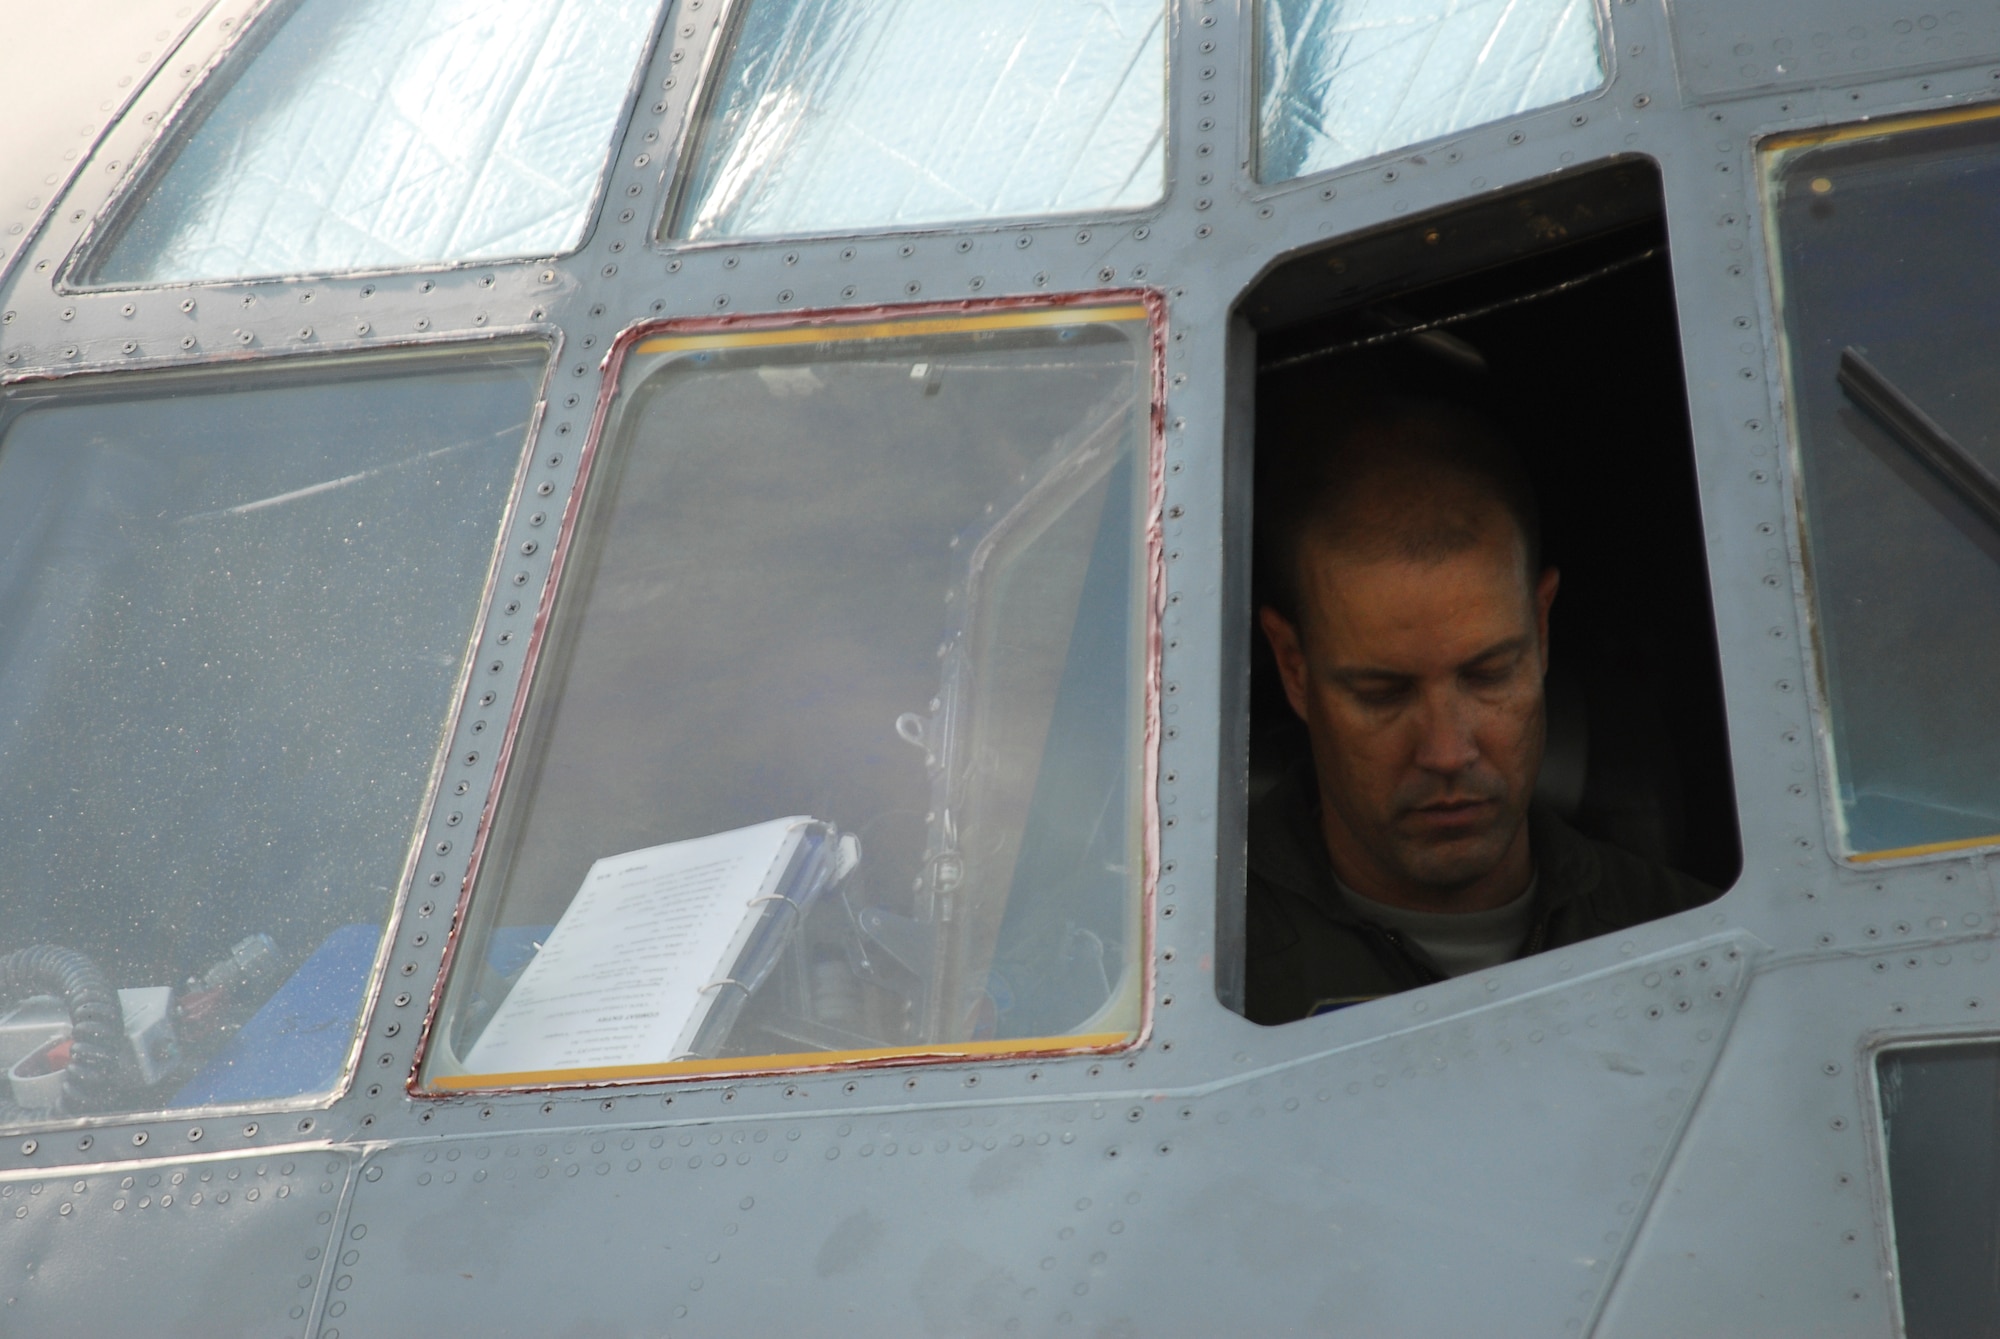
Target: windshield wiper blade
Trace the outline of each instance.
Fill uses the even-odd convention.
[[[1850,399],[1909,452],[1925,464],[1994,530],[2000,533],[2000,476],[1996,476],[1866,360],[1853,346],[1843,349],[1837,372],[1837,381]]]

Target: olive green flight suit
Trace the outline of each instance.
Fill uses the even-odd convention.
[[[1316,788],[1309,768],[1296,769],[1250,810],[1248,863],[1246,1013],[1254,1022],[1285,1022],[1445,979],[1419,948],[1396,932],[1357,918],[1340,896],[1318,822]],[[1529,813],[1530,846],[1537,873],[1536,910],[1522,956],[1612,932],[1708,902],[1720,893],[1695,879],[1580,834],[1543,806],[1533,805]]]

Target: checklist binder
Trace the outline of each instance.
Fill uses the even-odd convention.
[[[594,862],[566,911],[511,988],[462,1062],[468,1074],[509,1077],[654,1065],[717,1056],[744,1004],[769,974],[810,906],[858,862],[858,846],[829,823],[796,815],[734,830],[606,857]]]

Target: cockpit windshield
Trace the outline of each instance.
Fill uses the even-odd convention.
[[[1989,266],[1966,261],[1992,250],[1994,208],[2000,200],[2000,116],[1988,110],[1788,137],[1766,145],[1766,181],[1783,312],[1807,574],[1815,610],[1821,684],[1828,710],[1838,832],[1848,853],[1858,860],[1920,855],[2000,842],[2000,796],[1990,779],[2000,736],[1989,668],[2000,656],[2000,532],[1993,523],[2000,497],[2000,387],[1992,354],[2000,335],[2000,287]]]
[[[123,286],[406,266],[561,252],[583,237],[606,151],[657,16],[658,0],[513,0],[500,6],[460,0],[300,0],[266,6],[230,59],[178,113],[139,178],[141,184],[82,266],[87,282]]]
[[[426,1070],[434,1086],[465,1088],[810,1065],[890,1056],[1108,1047],[1136,1036],[1141,1020],[1152,361],[1147,308],[1130,299],[1108,305],[974,310],[852,322],[643,332],[627,344],[565,561],[551,632],[516,741]]]
[[[505,350],[356,357],[14,386],[0,405],[0,788],[0,843],[8,853],[0,932],[0,1122],[316,1096],[336,1088],[346,1069],[383,932],[406,874],[547,357],[543,344]]]

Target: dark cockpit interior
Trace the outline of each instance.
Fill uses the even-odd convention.
[[[1648,163],[1630,160],[1307,253],[1279,265],[1254,288],[1240,309],[1256,335],[1256,459],[1261,469],[1274,451],[1295,449],[1357,392],[1390,390],[1463,404],[1502,426],[1524,459],[1541,505],[1545,560],[1563,573],[1551,620],[1547,751],[1537,794],[1582,832],[1726,890],[1742,868],[1714,625],[1658,172]],[[1287,706],[1269,646],[1250,628],[1249,786],[1253,800],[1307,754],[1304,728]]]

